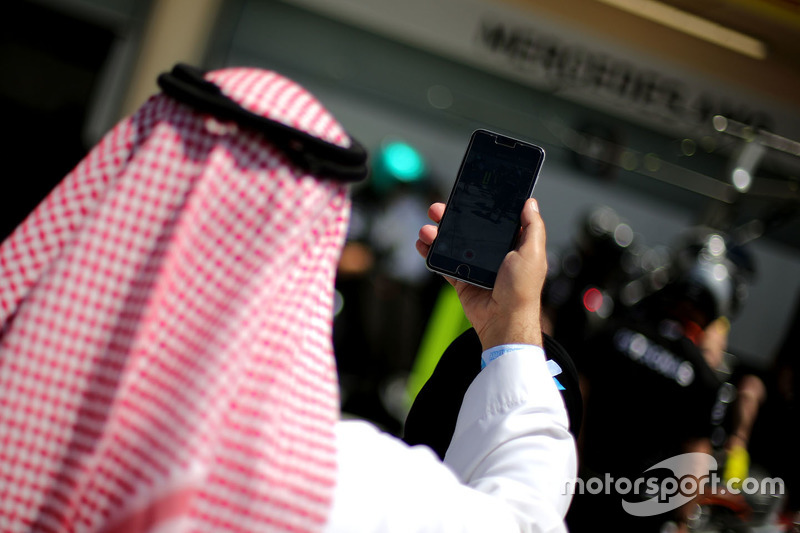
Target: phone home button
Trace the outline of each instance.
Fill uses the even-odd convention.
[[[461,277],[466,277],[468,278],[470,273],[470,269],[469,265],[464,264],[460,264],[456,269],[456,275],[457,275]]]

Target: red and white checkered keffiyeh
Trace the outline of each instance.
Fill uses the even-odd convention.
[[[154,95],[138,112],[115,127],[0,247],[0,531],[146,531],[164,527],[171,531],[310,531],[324,527],[335,484],[334,425],[338,415],[338,391],[331,342],[333,283],[348,216],[349,201],[343,184],[315,178],[295,168],[261,136],[195,112],[163,95]],[[232,67],[205,75],[242,106],[341,146],[351,142],[339,124],[307,91],[278,74],[257,69]]]

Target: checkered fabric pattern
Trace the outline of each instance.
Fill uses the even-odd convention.
[[[258,134],[213,120],[159,93],[110,132],[0,247],[0,531],[181,531],[314,531],[324,527],[335,483],[334,425],[338,415],[338,393],[331,338],[334,275],[347,224],[349,204],[344,185],[303,174]],[[307,91],[278,74],[257,69],[233,68],[206,74],[230,97],[251,110],[345,147],[350,141],[340,125]]]

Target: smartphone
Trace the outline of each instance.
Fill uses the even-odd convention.
[[[429,270],[489,289],[493,287],[500,266],[507,253],[513,249],[519,232],[521,211],[526,200],[531,196],[545,157],[544,148],[528,142],[480,129],[472,134],[438,229],[438,234],[429,251],[426,261]]]

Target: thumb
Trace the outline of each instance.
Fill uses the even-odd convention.
[[[539,253],[543,253],[545,248],[545,235],[544,224],[539,212],[538,203],[535,199],[529,198],[525,203],[521,215],[521,233],[516,250],[522,255],[527,258],[533,259]]]

